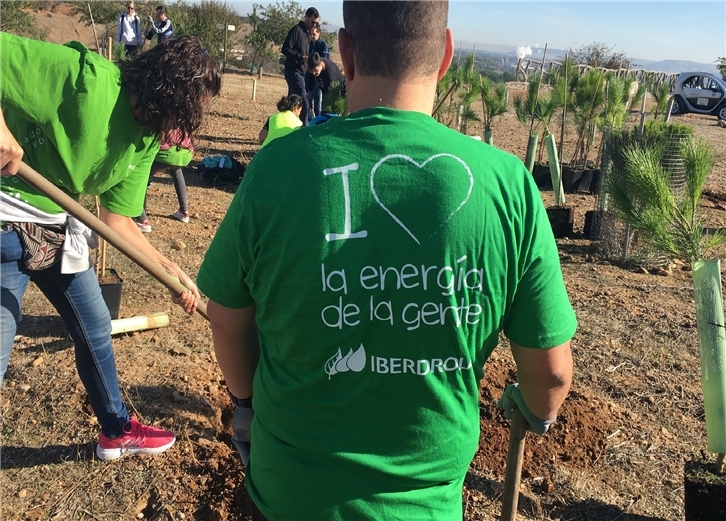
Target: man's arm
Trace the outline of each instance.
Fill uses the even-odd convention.
[[[124,17],[122,12],[119,18],[119,21],[117,26],[116,43],[121,42],[121,38],[123,30]]]
[[[170,19],[168,19],[158,26],[157,25],[156,23],[152,23],[151,29],[156,33],[158,34],[162,34],[167,32],[170,28],[171,24],[172,23]]]
[[[523,348],[510,340],[511,349],[517,366],[517,378],[522,395],[531,412],[541,420],[553,420],[569,391],[572,379],[573,365],[570,342],[549,349]]]
[[[299,63],[303,58],[302,52],[298,52],[297,48],[301,48],[301,42],[300,42],[298,26],[297,25],[288,32],[288,34],[282,46],[282,53],[288,58],[292,60],[296,63]]]
[[[212,331],[215,353],[219,367],[225,378],[228,389],[234,396],[242,399],[251,397],[253,393],[253,378],[259,362],[260,352],[257,326],[255,321],[256,309],[254,305],[240,309],[227,308],[209,299],[207,311]]]

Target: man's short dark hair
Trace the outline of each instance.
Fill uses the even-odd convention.
[[[310,70],[319,66],[322,61],[322,59],[319,53],[318,52],[314,52],[313,54],[308,57],[308,69]]]
[[[157,13],[162,14],[166,14],[166,10],[164,6],[162,5],[160,5],[156,7],[156,9]]]
[[[309,7],[311,8],[308,8],[305,14],[306,19],[307,18],[318,18],[320,17],[319,13],[317,9],[313,7]]]
[[[355,54],[357,73],[367,76],[380,76],[390,78],[403,78],[435,74],[439,70],[445,49],[446,30],[448,19],[448,1],[367,1],[343,0],[343,18],[346,31],[350,34]]]

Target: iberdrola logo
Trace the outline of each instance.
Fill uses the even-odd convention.
[[[365,368],[366,362],[366,354],[364,346],[361,344],[359,348],[354,352],[352,347],[346,355],[343,355],[341,349],[339,348],[336,354],[325,362],[325,371],[328,375],[330,380],[333,375],[351,370],[355,372],[360,372]]]

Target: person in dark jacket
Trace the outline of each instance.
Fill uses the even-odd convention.
[[[316,52],[323,58],[330,59],[330,54],[328,45],[321,37],[321,29],[319,24],[316,24],[310,31],[309,35],[310,39],[309,56],[311,56]]]
[[[151,40],[156,33],[157,37],[157,43],[161,43],[167,38],[171,37],[174,32],[174,26],[172,22],[168,17],[165,7],[162,4],[156,7],[157,21],[154,21],[150,15],[148,20],[151,24],[151,28],[146,35],[146,40]]]
[[[310,43],[308,33],[319,21],[319,11],[311,6],[306,12],[304,20],[295,25],[288,33],[282,47],[282,52],[285,57],[285,76],[288,86],[288,95],[295,94],[300,95],[303,100],[303,107],[300,117],[303,125],[307,125],[309,118],[309,106],[306,89],[305,77]]]
[[[320,116],[321,114],[323,96],[327,93],[331,85],[337,83],[341,83],[341,95],[345,95],[346,91],[345,86],[345,78],[336,64],[330,60],[322,57],[317,52],[309,56],[307,65],[308,71],[306,77],[307,90],[311,93],[315,116]]]

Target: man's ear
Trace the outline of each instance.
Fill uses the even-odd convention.
[[[338,35],[338,43],[346,81],[353,80],[355,73],[354,52],[352,38],[345,28],[340,28]],[[452,41],[452,57],[453,55],[453,39]]]
[[[454,43],[453,34],[449,28],[446,29],[445,46],[445,50],[444,54],[438,73],[437,77],[437,81],[443,77],[450,66],[453,58],[454,52]]]

